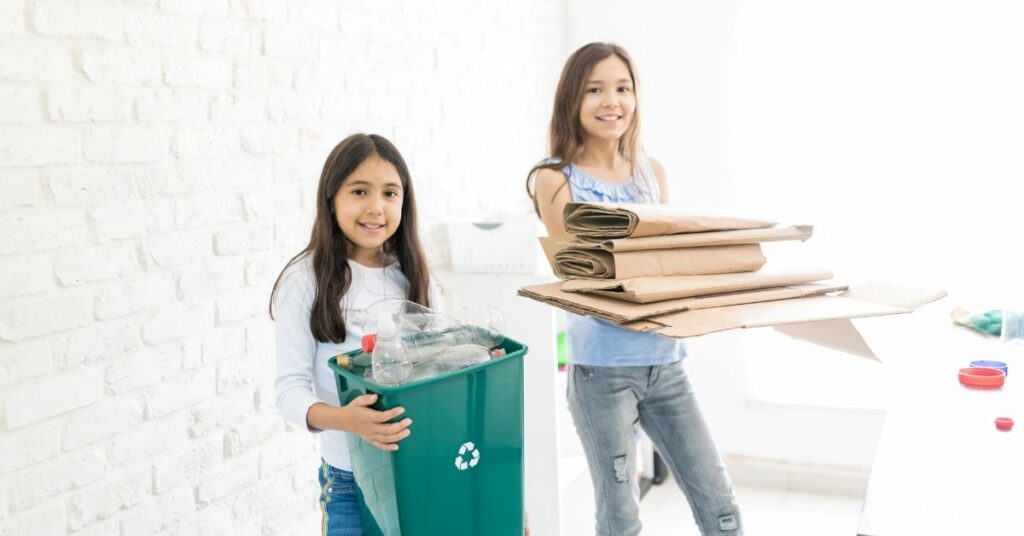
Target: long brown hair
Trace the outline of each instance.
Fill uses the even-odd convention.
[[[556,91],[549,133],[549,157],[532,168],[526,178],[526,190],[534,205],[535,211],[540,215],[533,185],[536,172],[542,169],[560,170],[565,166],[577,161],[582,153],[585,133],[580,118],[580,111],[590,73],[599,62],[614,55],[624,62],[630,74],[636,95],[638,82],[633,62],[625,49],[614,43],[594,42],[581,47],[568,58],[562,72]],[[620,140],[619,153],[636,168],[638,163],[640,122],[639,95],[632,122]]]
[[[333,198],[344,181],[359,165],[372,156],[378,156],[394,166],[400,178],[403,190],[403,201],[401,219],[398,229],[384,244],[385,253],[397,260],[410,285],[407,299],[429,308],[429,272],[419,239],[415,198],[411,177],[404,159],[392,143],[379,135],[358,133],[347,137],[336,146],[327,157],[318,186],[315,217],[309,244],[289,261],[276,280],[271,294],[269,312],[273,319],[273,303],[282,278],[289,267],[307,256],[311,257],[316,285],[316,291],[310,317],[310,330],[319,342],[344,342],[346,337],[345,321],[339,304],[351,284],[351,269],[347,260],[348,242],[333,215]]]

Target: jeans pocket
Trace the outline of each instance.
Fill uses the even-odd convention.
[[[355,500],[355,483],[353,473],[332,467],[330,467],[326,488],[327,493],[333,501],[346,500]]]
[[[585,381],[589,381],[593,379],[596,371],[596,367],[594,367],[583,365],[573,365],[574,375],[575,379]]]

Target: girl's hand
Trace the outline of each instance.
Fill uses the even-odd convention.
[[[387,423],[405,412],[403,407],[398,407],[385,411],[374,410],[370,406],[378,400],[378,394],[367,394],[356,398],[341,410],[345,412],[343,426],[345,431],[357,434],[376,448],[387,451],[393,451],[398,450],[397,442],[409,436],[411,432],[408,428],[413,421],[407,418],[395,423]]]

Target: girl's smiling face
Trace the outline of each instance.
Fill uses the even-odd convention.
[[[332,203],[337,224],[348,241],[350,259],[368,266],[381,266],[380,253],[386,241],[394,235],[401,222],[404,193],[400,177],[394,165],[374,154],[362,162],[342,183],[333,197]]]
[[[633,81],[627,64],[616,55],[611,55],[595,65],[585,85],[580,111],[580,120],[586,135],[593,138],[611,141],[620,139],[625,133],[632,122],[636,104]]]

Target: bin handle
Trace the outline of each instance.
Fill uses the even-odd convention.
[[[348,391],[342,405],[345,406],[349,405],[354,399],[365,394],[380,394],[370,390],[353,389]],[[375,409],[379,409],[381,402],[379,396],[377,401],[374,405]]]

